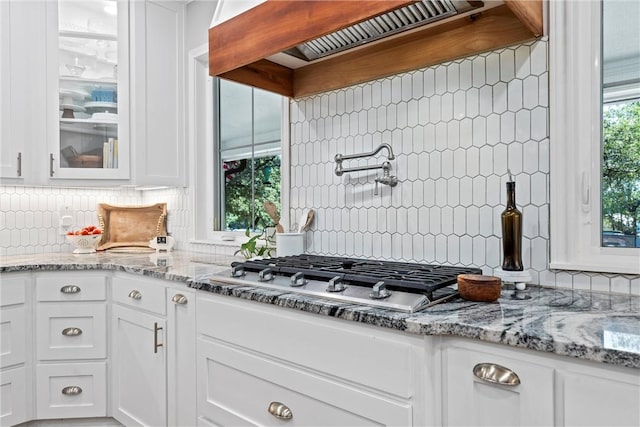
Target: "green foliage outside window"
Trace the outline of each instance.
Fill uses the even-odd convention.
[[[619,231],[627,235],[636,235],[640,222],[640,100],[631,103],[605,106],[603,114],[603,150],[602,173],[602,193],[603,229]]]
[[[274,225],[272,221],[264,210],[263,205],[265,201],[271,201],[280,209],[280,185],[281,179],[280,168],[281,160],[279,156],[273,156],[256,158],[225,162],[223,166],[225,170],[225,219],[226,229],[233,230],[261,229]],[[254,167],[253,180],[251,168],[252,162]]]

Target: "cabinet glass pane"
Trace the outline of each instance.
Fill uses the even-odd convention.
[[[117,65],[118,53],[117,30],[117,2],[104,0],[82,1],[67,1],[61,0],[58,6],[59,38],[59,70],[60,168],[118,168],[118,104]]]

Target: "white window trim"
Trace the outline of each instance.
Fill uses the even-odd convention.
[[[631,274],[640,274],[640,249],[608,248],[600,246],[601,201],[600,186],[601,160],[600,156],[601,132],[601,55],[600,42],[601,14],[600,1],[549,1],[550,33],[550,142],[550,268],[558,269]]]
[[[191,189],[189,202],[192,212],[193,227],[191,229],[190,243],[237,246],[246,240],[245,231],[213,231],[213,224],[215,215],[213,198],[216,191],[214,187],[213,119],[213,101],[211,96],[201,95],[212,93],[213,78],[208,76],[208,44],[204,44],[188,52],[188,129],[190,153],[192,153],[190,176]],[[285,98],[282,105],[281,165],[281,224],[289,224],[290,151],[289,136],[289,101]]]

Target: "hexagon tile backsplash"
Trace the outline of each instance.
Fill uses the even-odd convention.
[[[291,102],[291,218],[298,218],[306,206],[317,210],[316,222],[307,234],[309,253],[324,254],[481,267],[488,274],[501,264],[500,214],[504,208],[507,167],[516,176],[518,205],[524,214],[523,256],[526,269],[531,268],[536,282],[544,285],[640,295],[640,276],[548,271],[549,209],[548,71],[547,40],[541,40]],[[134,204],[168,203],[168,229],[178,241],[178,248],[232,255],[234,247],[188,244],[193,228],[188,189],[132,190],[47,188],[0,186],[0,255],[72,250],[56,232],[59,203],[72,204],[79,226],[96,222],[95,203]],[[338,178],[334,172],[334,155],[369,152],[383,142],[390,143],[396,155],[391,172],[401,180],[395,188],[382,185],[374,196],[375,171],[348,173]],[[382,163],[384,152],[374,158],[345,161],[344,167]]]
[[[501,265],[501,216],[506,200],[507,168],[515,175],[518,206],[524,217],[523,261],[534,277],[534,282],[547,285],[640,294],[640,277],[630,276],[548,271],[549,237],[548,41],[541,40],[443,64],[291,102],[291,218],[298,218],[306,206],[317,210],[317,222],[307,236],[307,248],[310,253],[480,267],[488,274]],[[375,178],[381,171],[365,171],[335,176],[335,154],[369,153],[382,143],[390,143],[396,155],[391,173],[400,179],[396,188],[380,185],[375,195]],[[376,165],[387,159],[385,150],[374,157],[349,161],[348,166]]]

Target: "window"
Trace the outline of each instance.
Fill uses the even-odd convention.
[[[264,202],[271,201],[280,209],[281,167],[281,112],[282,96],[225,80],[216,79],[213,102],[217,104],[217,131],[213,134],[216,145],[215,156],[218,172],[215,176],[220,197],[216,201],[220,230],[259,230],[273,224],[263,207]]]
[[[239,242],[246,240],[245,229],[234,231],[225,231],[226,215],[223,211],[223,201],[231,196],[229,191],[224,192],[224,163],[241,161],[252,156],[240,156],[242,144],[245,153],[253,153],[253,160],[260,162],[263,149],[275,150],[275,146],[266,143],[273,138],[260,139],[262,122],[260,114],[265,110],[260,107],[260,94],[256,91],[254,102],[257,108],[251,108],[251,97],[244,93],[244,103],[250,105],[246,110],[236,112],[235,116],[226,115],[230,126],[237,125],[235,129],[253,127],[250,138],[260,142],[248,148],[247,144],[238,140],[237,147],[233,150],[231,141],[220,151],[220,129],[218,117],[220,110],[218,102],[219,82],[208,75],[208,43],[188,51],[188,78],[187,93],[189,113],[188,130],[192,166],[189,172],[190,203],[194,228],[189,242],[198,245],[218,244],[237,247]],[[273,115],[275,123],[268,122],[270,129],[278,128],[280,132],[277,145],[280,161],[280,188],[278,188],[281,223],[288,224],[289,154],[289,100],[278,96],[278,105],[270,105],[268,113]],[[254,186],[258,190],[252,192],[251,209],[259,215],[262,210],[259,184]],[[255,180],[270,181],[275,189],[273,173],[265,179],[264,171],[255,173],[262,165],[258,165],[253,174]],[[227,128],[225,135],[232,135],[233,128]],[[245,90],[250,89],[245,86],[239,86]],[[263,226],[256,218],[257,225]],[[248,222],[255,222],[252,217]],[[276,151],[270,151],[275,155]]]
[[[602,203],[602,245],[612,247],[640,247],[640,29],[637,21],[640,16],[640,4],[636,1],[630,3],[607,0],[602,3],[602,64],[602,98],[603,102],[602,121],[602,165],[601,169]]]
[[[640,132],[638,99],[640,83],[640,30],[637,25],[638,3],[634,0],[612,1],[601,2],[559,1],[549,2],[550,60],[550,150],[551,268],[619,273],[640,274],[640,251],[637,244],[640,203]]]

